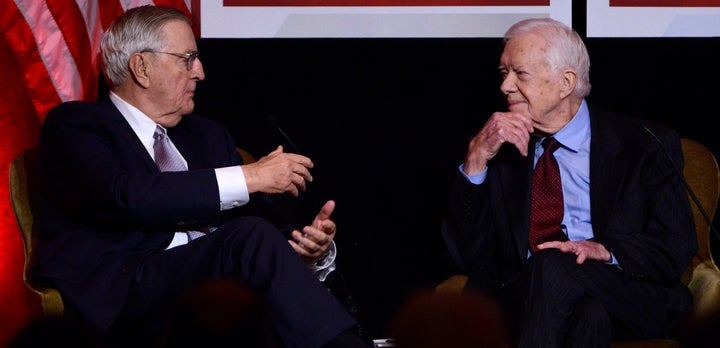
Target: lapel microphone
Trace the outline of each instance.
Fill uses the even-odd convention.
[[[704,219],[711,229],[716,238],[720,241],[720,234],[717,230],[713,224],[711,219],[687,182],[682,171],[679,168],[663,145],[661,140],[645,125],[641,125],[647,133],[649,133],[658,144],[661,150],[665,155],[671,165],[676,173],[679,177],[686,190],[689,194],[701,213]]]
[[[277,130],[282,136],[291,148],[292,151],[296,153],[300,153],[299,149],[286,133],[283,130],[280,126],[278,121],[276,117],[274,115],[270,114],[266,116],[266,121],[269,125]]]
[[[278,120],[273,114],[270,114],[265,117],[267,124],[276,129],[282,136],[289,146],[292,153],[300,154],[299,148],[295,144],[280,126]],[[310,182],[306,182],[306,186],[305,193],[310,189]]]

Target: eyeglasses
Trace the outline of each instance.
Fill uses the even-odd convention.
[[[142,51],[142,53],[159,53],[172,55],[181,58],[185,59],[187,64],[187,69],[188,71],[192,70],[194,62],[198,58],[199,54],[199,52],[197,51],[193,51],[185,53],[181,53],[167,52],[151,50],[144,50],[146,51]]]

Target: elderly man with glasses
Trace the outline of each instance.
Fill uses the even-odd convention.
[[[177,298],[206,281],[219,278],[238,280],[260,294],[271,324],[266,338],[270,346],[301,347],[369,347],[355,332],[356,321],[321,282],[334,267],[336,225],[331,218],[336,203],[329,199],[309,225],[299,228],[281,222],[272,204],[272,194],[287,193],[299,196],[311,179],[312,160],[305,156],[284,152],[281,146],[255,163],[244,164],[226,127],[193,113],[196,84],[205,78],[189,19],[178,10],[160,6],[143,6],[126,11],[108,29],[101,43],[105,76],[110,87],[109,97],[98,103],[71,101],[55,107],[45,119],[40,138],[41,173],[46,201],[37,253],[37,275],[58,288],[66,305],[66,317],[94,329],[121,343],[154,345],[172,320],[168,317]]]

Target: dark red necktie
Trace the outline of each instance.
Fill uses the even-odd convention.
[[[542,144],[544,150],[535,167],[533,175],[531,205],[529,239],[529,243],[532,253],[537,252],[537,245],[550,240],[565,240],[568,238],[561,229],[561,225],[564,209],[562,188],[560,174],[558,164],[553,153],[560,145],[554,137],[547,137]]]

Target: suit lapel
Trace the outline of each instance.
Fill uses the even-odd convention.
[[[622,147],[622,140],[618,135],[615,128],[610,126],[605,115],[599,115],[591,109],[591,129],[592,135],[590,153],[590,183],[591,217],[594,235],[602,234],[606,230],[612,209],[620,194],[628,168],[628,162],[623,154]]]
[[[528,245],[528,238],[530,207],[530,189],[534,158],[535,138],[531,136],[531,140],[528,145],[528,156],[522,157],[516,149],[512,145],[506,144],[509,155],[511,159],[506,161],[502,161],[498,167],[498,171],[500,179],[502,192],[500,196],[502,200],[492,204],[506,204],[505,210],[508,214],[508,220],[510,224],[510,230],[515,232],[512,237],[519,253],[519,257],[524,260],[528,256],[524,253],[527,249]]]
[[[101,111],[99,114],[107,118],[108,123],[121,142],[126,144],[131,148],[133,152],[137,153],[137,158],[142,158],[143,163],[151,172],[159,171],[156,164],[148,153],[144,146],[124,117],[111,101],[110,98],[105,98],[101,104]]]
[[[207,166],[206,161],[207,154],[199,155],[197,149],[199,148],[196,142],[198,137],[197,136],[196,129],[192,129],[193,126],[189,125],[191,115],[187,115],[175,126],[168,129],[168,134],[173,143],[188,163],[188,169],[199,168],[203,168]]]

